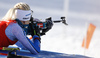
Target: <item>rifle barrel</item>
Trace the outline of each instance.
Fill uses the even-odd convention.
[[[57,21],[53,21],[54,23],[58,23],[62,21],[63,20],[59,20]]]

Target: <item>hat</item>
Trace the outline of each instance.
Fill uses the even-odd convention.
[[[16,19],[18,19],[22,21],[26,21],[30,20],[32,12],[31,10],[24,10],[16,9],[15,11],[15,15]]]

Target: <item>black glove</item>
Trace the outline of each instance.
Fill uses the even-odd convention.
[[[46,25],[47,28],[42,30],[43,34],[44,33],[48,31],[52,28],[53,24],[52,19],[51,21],[51,17],[49,18],[47,18],[46,21],[47,24]]]

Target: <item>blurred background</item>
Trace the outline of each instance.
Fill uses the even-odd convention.
[[[66,21],[68,24],[68,26],[65,25],[61,23],[58,23],[54,24],[53,28],[43,36],[41,37],[42,39],[41,46],[41,50],[51,51],[55,52],[59,52],[69,54],[74,54],[83,55],[96,58],[100,58],[100,38],[99,40],[100,36],[100,3],[99,5],[100,1],[100,0],[0,0],[0,16],[1,20],[2,18],[10,8],[14,8],[13,7],[16,3],[23,2],[24,2],[30,5],[31,9],[34,11],[33,16],[35,18],[42,19],[40,20],[45,21],[46,18],[51,17],[52,17],[52,20],[60,20],[61,15],[62,16],[65,16],[67,21]],[[93,35],[88,49],[84,49],[82,46],[83,39],[86,35],[87,30],[90,23],[91,23],[96,26],[96,28]]]

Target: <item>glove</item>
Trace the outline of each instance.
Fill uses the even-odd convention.
[[[33,40],[37,39],[40,40],[39,36],[35,35],[33,36]]]
[[[41,31],[44,33],[48,31],[52,28],[53,24],[52,19],[51,21],[51,17],[49,18],[47,18],[46,21],[47,24],[46,25],[47,28]]]
[[[35,39],[39,40],[39,42],[41,42],[41,38],[39,36],[35,35],[34,34],[32,41],[36,40]]]

